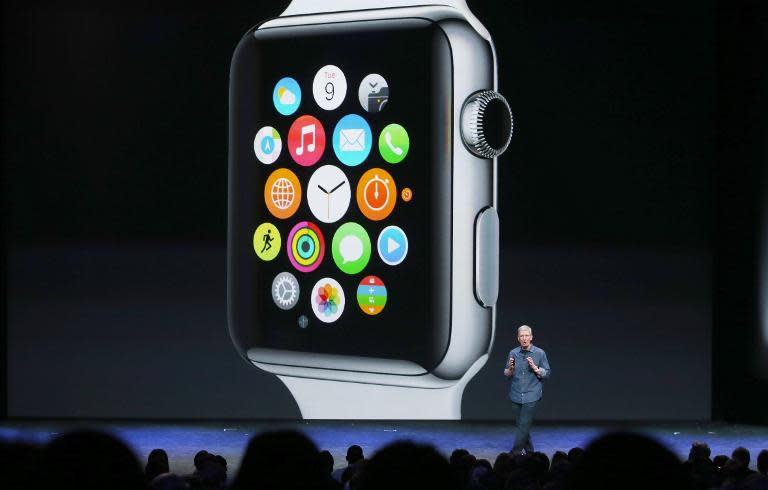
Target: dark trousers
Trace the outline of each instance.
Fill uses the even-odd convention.
[[[513,408],[513,414],[516,421],[514,445],[512,449],[513,452],[520,452],[524,449],[526,453],[534,452],[533,444],[531,439],[530,432],[538,401],[521,404],[512,402]]]

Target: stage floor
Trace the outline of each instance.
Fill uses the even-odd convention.
[[[164,448],[169,455],[171,470],[179,474],[192,473],[194,453],[202,449],[224,456],[228,462],[230,476],[236,472],[249,439],[258,432],[279,429],[294,429],[304,432],[321,448],[332,452],[337,467],[343,466],[347,446],[359,444],[367,457],[386,444],[399,439],[409,439],[433,445],[447,456],[455,448],[465,448],[479,458],[486,458],[492,463],[498,453],[511,450],[513,429],[512,424],[496,423],[399,421],[393,422],[311,421],[307,422],[265,421],[183,422],[33,421],[5,421],[0,424],[0,439],[42,443],[61,433],[79,428],[97,429],[115,434],[128,444],[143,463],[152,448]],[[567,451],[574,446],[584,447],[597,435],[610,430],[632,430],[656,438],[685,460],[692,442],[703,441],[710,445],[713,457],[719,454],[730,455],[733,449],[741,445],[751,451],[753,468],[759,450],[768,448],[768,427],[712,423],[686,423],[624,424],[561,424],[543,423],[535,424],[532,435],[536,450],[551,456],[557,450]]]

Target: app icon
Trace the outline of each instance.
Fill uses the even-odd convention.
[[[343,117],[337,124],[334,130],[333,139],[333,143],[334,151],[338,159],[344,164],[348,166],[356,166],[362,163],[366,159],[370,152],[372,143],[372,135],[369,124],[360,116],[355,114],[350,114]]]
[[[320,107],[326,110],[332,110],[338,108],[345,98],[347,89],[347,83],[343,72],[337,67],[333,65],[327,65],[318,70],[313,81],[313,95],[316,102]]]
[[[278,307],[284,310],[288,310],[294,307],[298,302],[300,290],[299,284],[296,278],[289,272],[280,272],[274,279],[272,283],[271,292],[273,300]]]
[[[325,148],[325,134],[324,129],[320,122],[313,116],[305,115],[296,119],[290,127],[288,135],[288,148],[291,155],[295,162],[303,166],[310,166],[315,164],[320,158]]]
[[[297,176],[291,171],[285,168],[279,168],[273,172],[268,178],[264,190],[264,196],[267,207],[271,214],[280,219],[286,219],[293,215],[298,209],[301,199],[301,186]]]
[[[367,112],[374,113],[380,112],[388,102],[389,94],[388,86],[386,81],[380,74],[368,74],[362,81],[359,87],[358,94],[360,103]]]
[[[316,218],[325,223],[333,223],[342,218],[348,209],[351,198],[351,186],[343,171],[338,167],[331,165],[324,165],[315,171],[308,182],[306,191],[307,199],[310,209]]]
[[[372,168],[364,173],[357,185],[356,196],[358,205],[361,211],[365,216],[374,221],[379,221],[384,219],[391,213],[394,208],[397,196],[397,190],[392,176],[385,170],[378,168]]]
[[[406,156],[409,149],[409,137],[407,132],[400,124],[390,124],[384,128],[380,135],[379,140],[379,150],[383,159],[390,163],[400,163]]]
[[[283,115],[292,115],[298,108],[301,101],[301,90],[296,80],[290,77],[284,77],[277,82],[273,91],[273,102],[278,112]]]
[[[376,315],[381,312],[386,304],[387,298],[387,291],[383,282],[379,277],[370,275],[364,278],[360,282],[357,291],[357,298],[358,304],[364,313],[371,315]]]
[[[267,126],[260,129],[256,134],[253,145],[255,154],[259,161],[265,164],[271,164],[275,162],[279,156],[282,148],[282,144],[279,133],[273,127]]]
[[[377,249],[382,261],[389,265],[399,265],[405,258],[408,251],[408,241],[407,237],[402,229],[396,226],[388,226],[382,230],[377,241]]]
[[[409,202],[411,201],[413,197],[413,193],[411,189],[407,187],[401,191],[401,196],[403,201],[405,202]]]
[[[339,269],[348,274],[356,274],[363,270],[369,261],[371,253],[371,243],[367,231],[360,225],[353,222],[348,222],[340,226],[335,233],[332,242],[332,254],[335,262]]]
[[[325,249],[324,239],[321,231],[315,224],[307,221],[302,221],[293,227],[288,236],[286,246],[289,260],[296,269],[302,272],[311,272],[317,268],[323,260]]]
[[[340,317],[344,310],[345,302],[345,298],[343,290],[341,286],[336,280],[327,277],[319,280],[312,289],[312,302],[311,307],[318,319],[325,323],[331,323],[335,321]]]
[[[281,247],[281,236],[278,229],[271,223],[266,222],[259,225],[256,229],[253,238],[253,246],[255,252],[260,259],[267,261],[273,260],[278,254]]]

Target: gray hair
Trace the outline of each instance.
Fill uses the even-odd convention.
[[[523,325],[519,327],[517,331],[518,331],[518,337],[521,331],[527,331],[531,336],[532,334],[532,328],[526,325]]]

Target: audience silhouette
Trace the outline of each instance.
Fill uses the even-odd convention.
[[[341,490],[570,490],[633,489],[686,490],[768,490],[768,450],[762,449],[756,459],[756,471],[750,469],[751,453],[744,447],[735,448],[730,456],[720,455],[711,460],[711,448],[704,442],[694,441],[684,462],[662,444],[648,437],[632,433],[609,433],[596,438],[587,447],[555,452],[551,459],[544,453],[499,453],[493,463],[478,458],[465,449],[455,449],[447,459],[431,446],[409,441],[396,442],[376,451],[371,459],[365,459],[360,445],[349,446],[346,457],[347,465],[334,471],[334,459],[329,451],[320,451],[308,437],[296,431],[284,430],[258,434],[250,440],[234,480],[227,482],[227,460],[203,449],[194,456],[194,472],[188,476],[172,473],[167,452],[158,448],[149,453],[143,474],[137,459],[124,443],[112,435],[91,431],[76,431],[56,437],[43,447],[18,443],[0,443],[0,489],[153,490]]]

